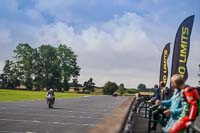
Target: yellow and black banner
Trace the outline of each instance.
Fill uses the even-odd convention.
[[[167,63],[168,57],[170,53],[170,43],[166,44],[163,50],[161,57],[160,73],[160,75],[159,82],[163,81],[166,85],[168,77],[168,67]]]
[[[172,65],[171,76],[175,74],[177,74],[181,75],[184,79],[186,81],[188,77],[187,65],[187,61],[189,53],[190,45],[190,38],[192,30],[194,19],[194,15],[193,15],[191,16],[190,16],[184,20],[178,29],[175,40],[174,47],[172,62]]]

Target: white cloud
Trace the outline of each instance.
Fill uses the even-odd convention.
[[[147,81],[146,77],[147,78],[152,76],[157,78],[154,73],[159,67],[159,53],[157,48],[146,33],[146,32],[143,28],[143,24],[145,20],[134,13],[126,13],[122,16],[114,17],[113,19],[103,23],[100,25],[94,25],[87,28],[79,32],[75,32],[73,27],[67,25],[67,24],[60,22],[48,25],[38,29],[37,36],[34,44],[44,44],[42,43],[57,44],[64,43],[72,47],[76,52],[80,56],[78,57],[81,68],[82,66],[81,74],[80,78],[82,82],[92,76],[95,80],[98,85],[102,85],[108,80],[119,81],[123,82],[130,87],[135,86],[142,81],[137,79],[143,79]],[[158,80],[154,78],[150,78],[147,83],[154,82]]]
[[[2,29],[0,31],[0,44],[4,45],[3,44],[11,43],[10,36],[10,35],[9,31]]]
[[[2,61],[0,61],[0,74],[2,71],[4,66],[4,62]]]
[[[79,56],[79,62],[81,67],[82,67],[80,79],[81,82],[88,79],[91,75],[94,78],[98,85],[102,85],[108,80],[112,80],[118,82],[124,82],[127,86],[132,87],[132,86],[136,87],[140,82],[144,82],[149,86],[158,81],[159,73],[160,57],[162,49],[167,42],[163,42],[164,38],[171,38],[172,46],[173,46],[173,40],[174,40],[173,33],[175,36],[176,30],[172,28],[167,31],[169,35],[159,29],[155,29],[162,26],[158,26],[153,22],[150,27],[146,26],[145,24],[148,19],[141,17],[134,13],[126,13],[122,16],[116,16],[112,19],[108,21],[98,25],[93,25],[79,32],[75,32],[74,28],[64,23],[59,22],[48,26],[41,29],[41,34],[39,34],[41,43],[47,40],[51,43],[57,44],[61,43],[65,43],[73,48]],[[191,49],[188,64],[189,74],[189,78],[188,83],[193,85],[197,84],[198,79],[196,74],[198,70],[197,67],[199,59],[198,46],[199,39],[194,38],[191,41]],[[169,59],[169,72],[171,67],[171,59]],[[157,39],[157,43],[154,42],[152,38]],[[158,38],[158,34],[154,33],[158,31],[160,37]],[[171,55],[173,51],[173,47],[171,46]],[[162,32],[166,36],[162,37]]]
[[[11,57],[11,52],[13,51],[9,50],[12,48],[13,39],[12,41],[10,34],[10,31],[5,29],[0,29],[0,61],[4,61],[2,60],[6,58],[8,59],[12,58],[7,56],[10,55]],[[0,69],[1,68],[3,67],[0,67]],[[0,65],[2,65],[1,63]],[[0,70],[1,73],[1,69]]]
[[[92,68],[90,69],[86,69],[86,70],[82,72],[82,76],[79,77],[80,81],[85,81],[83,80],[88,79],[88,76],[95,77],[94,80],[95,83],[98,83],[98,85],[103,85],[108,81],[113,81],[119,84],[121,83],[125,83],[125,86],[128,87],[137,87],[138,84],[136,83],[143,83],[149,85],[149,87],[152,87],[153,84],[151,79],[158,79],[158,77],[157,73],[150,71],[146,71],[141,73],[141,70],[136,69],[138,68],[132,69],[114,69],[107,71],[109,70],[103,69],[98,69]]]
[[[160,62],[160,57],[162,49],[167,42],[164,41],[169,40],[173,43],[177,28],[162,27],[168,25],[157,25],[157,23],[152,21],[147,17],[141,17],[134,13],[125,13],[121,16],[115,15],[113,18],[100,24],[92,25],[86,28],[76,31],[74,27],[61,21],[56,21],[53,23],[36,27],[29,25],[21,25],[18,29],[17,34],[10,29],[0,31],[0,44],[1,48],[6,48],[0,52],[7,51],[12,51],[17,42],[28,42],[36,47],[42,44],[49,44],[58,45],[62,43],[66,44],[72,48],[78,56],[78,62],[82,69],[81,71],[80,82],[82,83],[90,77],[94,78],[94,81],[100,86],[109,80],[119,83],[123,82],[128,87],[136,87],[140,83],[146,83],[150,87],[156,82],[158,82]],[[198,79],[196,75],[198,70],[197,66],[200,59],[198,48],[199,48],[199,39],[196,37],[191,40],[191,50],[188,63],[189,73],[189,78],[188,83],[196,86]],[[39,20],[43,20],[41,14],[34,10],[29,10],[27,13],[34,21]],[[59,7],[60,5],[43,5],[46,6],[45,11],[49,9],[53,6]],[[10,59],[10,55],[5,52],[0,56],[6,56]],[[5,57],[1,57],[0,70],[2,69],[2,62]],[[169,70],[171,67],[171,60],[169,60]],[[20,37],[14,37],[15,34]],[[171,55],[173,50],[171,46]]]
[[[30,9],[28,10],[27,10],[26,14],[27,14],[29,18],[33,21],[37,21],[44,22],[43,15],[42,17],[41,13],[36,10]]]
[[[14,12],[18,10],[18,4],[17,0],[7,0],[5,1],[1,1],[2,6],[3,4],[2,8],[6,9],[10,11]]]
[[[51,44],[58,44],[62,42],[63,43],[68,43],[73,41],[74,37],[75,37],[73,28],[68,26],[65,24],[61,22],[58,22],[58,23],[47,25],[44,26],[39,29],[38,28],[37,35],[35,32],[35,34],[37,37],[35,41],[37,41],[34,43]]]
[[[192,34],[196,36],[193,37],[192,35],[190,47],[190,51],[188,59],[188,64],[187,62],[189,76],[188,79],[187,83],[190,84],[194,85],[192,86],[197,86],[198,81],[200,81],[200,77],[197,76],[197,73],[200,73],[200,71],[198,70],[200,70],[198,65],[200,64],[200,56],[199,49],[200,45],[199,44],[200,40],[199,37],[194,34]]]
[[[75,0],[58,0],[49,2],[48,0],[39,0],[36,2],[35,9],[36,10],[44,14],[47,14],[54,17],[55,20],[53,21],[61,21],[70,22],[68,23],[72,22],[76,22],[80,21],[80,19],[77,15],[73,14],[76,13],[71,11],[73,6],[75,6],[78,2],[78,4],[82,3],[86,3],[84,2],[83,2]]]

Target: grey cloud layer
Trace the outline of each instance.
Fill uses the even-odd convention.
[[[141,82],[145,83],[149,86],[151,86],[158,81],[159,74],[160,56],[163,47],[169,40],[173,44],[176,28],[167,28],[167,26],[163,28],[155,22],[151,22],[149,18],[142,17],[134,13],[128,13],[128,12],[121,15],[116,15],[111,19],[100,24],[92,25],[82,29],[77,32],[73,26],[61,21],[55,21],[54,23],[37,25],[32,25],[22,24],[13,28],[14,27],[8,27],[0,30],[0,69],[2,69],[3,61],[8,58],[11,58],[12,52],[18,42],[29,42],[34,48],[42,44],[52,44],[55,46],[64,43],[71,47],[78,55],[78,61],[82,69],[81,71],[80,82],[87,80],[90,76],[93,77],[97,85],[102,85],[109,80],[117,82],[122,82],[129,87],[135,87]],[[191,51],[188,65],[189,69],[189,83],[193,85],[197,84],[198,79],[196,75],[198,68],[196,68],[199,60],[200,60],[198,49],[199,49],[199,40],[195,35],[191,41]],[[30,10],[27,14],[33,20],[40,20],[41,23],[44,23],[42,16],[38,11]],[[171,64],[169,62],[169,68],[171,68]],[[47,6],[47,11],[49,6]]]

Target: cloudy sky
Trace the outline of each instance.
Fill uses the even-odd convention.
[[[14,49],[19,42],[29,43],[34,48],[44,44],[50,44],[57,46],[62,43],[71,47],[78,56],[78,62],[81,67],[81,75],[79,78],[80,83],[92,77],[97,85],[101,86],[108,80],[120,83],[124,83],[126,87],[136,87],[140,83],[144,83],[149,87],[158,82],[159,75],[160,59],[161,52],[165,44],[169,42],[174,43],[175,35],[179,25],[186,17],[195,14],[195,19],[191,39],[191,48],[188,63],[189,75],[188,84],[196,86],[199,79],[197,76],[198,70],[198,64],[200,64],[200,1],[196,0],[188,1],[190,0],[56,0],[52,1],[46,0],[1,0],[0,9],[0,73],[2,70],[5,59],[12,59]],[[171,55],[168,62],[170,70],[171,68]],[[171,51],[173,49],[172,44]]]

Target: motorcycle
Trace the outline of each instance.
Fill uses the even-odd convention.
[[[118,95],[115,91],[112,95],[113,97],[117,97]]]
[[[48,106],[48,108],[53,108],[54,102],[54,96],[48,95],[46,98]]]

